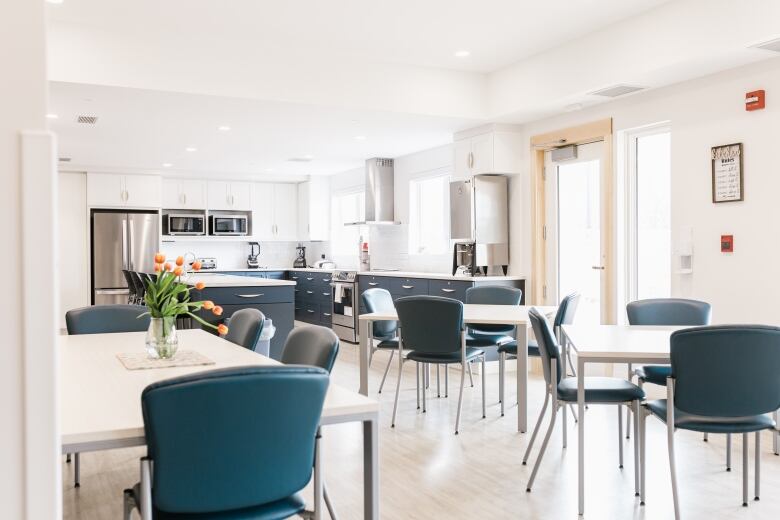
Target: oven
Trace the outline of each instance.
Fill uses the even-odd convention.
[[[357,343],[359,331],[358,322],[359,306],[357,276],[356,271],[335,271],[332,276],[331,287],[332,328],[339,338],[347,342]]]
[[[163,235],[205,235],[205,216],[202,214],[178,213],[171,213],[164,216],[163,225]]]
[[[247,235],[248,231],[248,218],[244,215],[224,215],[214,214],[209,216],[209,234],[216,236],[224,235],[228,236],[241,235]]]

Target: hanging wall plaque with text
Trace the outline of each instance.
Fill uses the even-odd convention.
[[[712,169],[712,203],[740,201],[744,200],[743,163],[742,142],[723,146],[713,147],[711,151]]]

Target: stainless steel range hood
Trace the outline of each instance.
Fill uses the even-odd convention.
[[[393,159],[383,158],[374,158],[366,160],[365,186],[365,220],[344,224],[348,225],[397,225],[401,223],[394,220],[394,164]]]

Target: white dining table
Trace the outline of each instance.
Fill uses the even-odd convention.
[[[145,445],[144,426],[141,407],[141,393],[147,385],[166,379],[220,368],[259,365],[280,365],[279,362],[246,349],[199,329],[179,330],[179,349],[195,351],[215,362],[211,365],[133,370],[126,369],[116,354],[144,352],[145,332],[84,335],[63,335],[58,338],[60,363],[59,380],[61,403],[61,419],[60,424],[62,453],[68,454]],[[378,455],[378,402],[332,383],[328,388],[321,416],[320,426],[350,422],[361,422],[363,430],[363,454],[364,518],[379,520]],[[323,509],[316,492],[314,507],[318,517]]]
[[[515,336],[518,348],[517,363],[517,399],[518,403],[517,422],[518,431],[527,432],[527,410],[528,366],[527,343],[529,322],[528,313],[531,306],[464,304],[463,320],[466,325],[473,325],[482,324],[511,325],[515,326]],[[360,331],[360,353],[359,357],[360,371],[360,381],[359,392],[367,396],[369,392],[368,374],[373,334],[373,323],[377,321],[397,321],[398,317],[395,308],[391,311],[383,312],[366,313],[359,315]],[[534,306],[541,312],[546,315],[554,313],[558,307],[550,306]],[[399,371],[403,365],[403,358],[399,356]]]

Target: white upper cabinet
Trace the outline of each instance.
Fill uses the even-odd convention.
[[[314,177],[309,181],[298,184],[298,241],[325,241],[329,239],[330,201],[330,179],[326,177]]]
[[[297,220],[297,184],[288,184],[254,183],[253,188],[253,234],[258,240],[273,241],[296,241],[298,229]]]
[[[207,187],[208,193],[207,197],[209,210],[248,211],[252,211],[252,198],[251,194],[252,188],[251,183],[245,182],[213,181],[208,181]]]
[[[516,174],[520,172],[521,164],[521,142],[520,137],[517,133],[496,131],[456,140],[454,144],[454,179],[460,180],[469,178],[474,175],[490,173],[507,174]]]
[[[161,198],[162,188],[160,176],[143,175],[100,174],[87,173],[87,202],[90,207],[122,207],[157,208],[161,207]]]
[[[173,179],[163,179],[162,183],[163,187],[162,196],[162,207],[166,209],[193,209],[202,210],[206,209],[206,182],[201,180]]]

